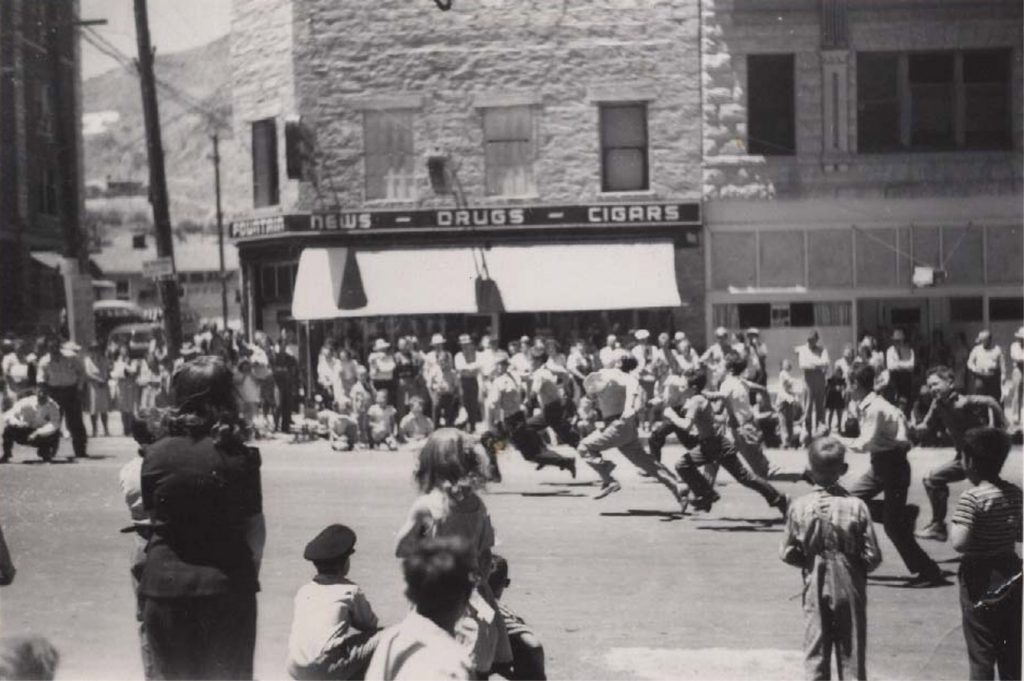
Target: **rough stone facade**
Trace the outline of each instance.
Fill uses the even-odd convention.
[[[951,8],[940,2],[914,2],[903,0],[888,3],[802,0],[705,0],[702,5],[704,199],[760,199],[930,197],[1020,193],[1022,179],[1021,148],[1022,114],[1021,5],[1013,1],[979,3],[975,9],[962,2]],[[906,51],[984,48],[1012,47],[1012,77],[1013,151],[980,152],[857,154],[857,51]],[[795,54],[796,156],[755,156],[747,154],[746,55],[786,52]],[[845,113],[847,119],[845,153],[824,149],[824,103],[823,63],[834,54],[846,64]],[[823,47],[821,11],[827,6],[838,6],[848,27],[847,47],[833,51]]]
[[[470,204],[495,206],[637,201],[699,201],[701,192],[699,17],[697,0],[457,0],[450,12],[439,12],[431,0],[381,0],[365,3],[330,0],[234,0],[233,47],[235,133],[246,147],[251,121],[278,116],[281,205],[253,210],[247,215],[331,210],[451,207],[452,197],[433,194],[423,156],[437,146],[459,162],[459,179]],[[536,195],[510,197],[486,196],[482,107],[505,102],[530,104],[533,110]],[[363,112],[397,107],[411,108],[416,162],[415,197],[412,201],[365,200]],[[598,101],[647,102],[650,189],[623,193],[602,193]],[[676,257],[679,287],[686,305],[675,314],[676,324],[700,341],[703,336],[704,257],[701,248],[678,248]],[[301,116],[303,130],[315,141],[314,159],[308,166],[317,181],[285,179],[284,116]],[[242,248],[243,261],[265,255]],[[251,165],[236,169],[251,178]]]

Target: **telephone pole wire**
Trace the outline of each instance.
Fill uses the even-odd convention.
[[[164,325],[169,353],[172,357],[177,357],[182,343],[179,291],[174,257],[162,143],[153,62],[153,51],[150,41],[146,0],[134,0],[134,6],[139,55],[138,60],[150,175],[150,200],[153,212],[158,257],[170,259],[172,277],[160,279],[160,287],[163,304]]]

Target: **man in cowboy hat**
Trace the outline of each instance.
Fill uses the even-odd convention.
[[[445,339],[440,333],[434,333],[431,339],[432,350],[428,354],[424,364],[424,376],[431,399],[433,407],[432,419],[436,427],[440,427],[442,418],[445,426],[454,427],[459,408],[457,392],[457,377],[454,367],[454,360],[451,354],[445,348]]]
[[[890,388],[893,398],[892,402],[902,409],[908,415],[914,396],[914,381],[913,376],[916,365],[916,358],[914,350],[906,341],[906,335],[902,329],[894,329],[892,336],[892,343],[886,352],[886,367],[889,373]]]
[[[480,386],[481,372],[481,363],[475,346],[469,334],[463,333],[458,338],[460,350],[454,357],[454,366],[459,378],[461,402],[466,411],[467,419],[465,426],[466,431],[470,433],[475,432],[476,426],[481,420]]]
[[[54,336],[49,338],[46,345],[47,353],[39,361],[37,371],[37,383],[46,385],[50,396],[60,407],[63,417],[71,436],[75,458],[87,458],[86,445],[88,439],[83,420],[83,412],[80,391],[85,381],[84,367],[77,353],[82,348],[73,342],[62,343],[58,337]]]

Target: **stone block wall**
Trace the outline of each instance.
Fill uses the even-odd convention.
[[[974,9],[961,2],[952,7],[936,2],[847,3],[848,45],[845,98],[847,153],[824,150],[823,52],[818,3],[807,0],[703,0],[701,21],[704,179],[704,199],[908,198],[1020,193],[1024,178],[1020,156],[1022,123],[1021,4],[1008,2],[979,3]],[[1013,151],[971,152],[857,154],[856,51],[948,50],[1007,46],[1013,49],[1012,70]],[[795,53],[796,154],[792,157],[747,155],[746,54]]]
[[[700,198],[700,97],[697,0],[456,0],[452,11],[439,12],[429,0],[379,0],[369,3],[310,0],[294,5],[294,47],[296,106],[321,151],[319,192],[311,183],[302,183],[298,204],[305,209],[325,205],[353,208],[364,205],[362,111],[375,106],[374,98],[419,96],[412,122],[417,155],[437,145],[458,160],[460,178],[470,203],[502,204],[516,201],[485,195],[481,99],[510,96],[534,103],[537,196],[525,198],[532,203],[577,203],[602,199],[597,98],[648,100],[650,191],[630,194],[630,199]],[[432,195],[423,161],[417,158],[417,206],[450,205],[451,198]],[[373,207],[388,207],[388,201],[373,201]]]

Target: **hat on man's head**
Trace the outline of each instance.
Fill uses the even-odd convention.
[[[1014,338],[1024,340],[1024,326],[1021,326],[1016,332],[1014,336]]]
[[[524,343],[525,344],[530,342],[530,338],[528,335],[524,335],[519,339],[520,343]]]
[[[432,334],[430,345],[441,345],[445,344],[445,340],[442,334],[438,333]]]
[[[503,350],[497,350],[494,354],[493,360],[495,364],[506,363],[510,362],[509,357],[507,352]]]
[[[66,341],[60,346],[61,353],[68,356],[72,356],[80,352],[83,349],[80,345],[73,341]]]
[[[755,327],[751,327],[746,330],[746,335],[751,336],[749,335],[759,336],[759,329]]]
[[[975,344],[980,344],[991,338],[991,333],[987,330],[980,330],[975,340]]]
[[[390,343],[383,338],[379,338],[375,340],[373,347],[373,351],[378,352],[386,350],[390,347]]]
[[[815,329],[808,334],[807,339],[808,341],[813,340],[820,340],[820,336],[819,332]]]
[[[463,333],[458,338],[458,343],[461,345],[469,345],[473,342],[471,337],[469,334]]]
[[[304,559],[315,562],[327,562],[341,560],[353,553],[356,540],[355,532],[343,524],[331,524],[323,530],[306,545],[303,555]]]
[[[650,332],[645,329],[639,329],[634,332],[634,337],[639,341],[647,340],[650,336]]]
[[[714,334],[716,338],[723,338],[728,336],[728,330],[724,327],[721,326],[716,328]]]
[[[676,331],[674,335],[673,340],[677,342],[688,339],[686,333],[682,331]]]

